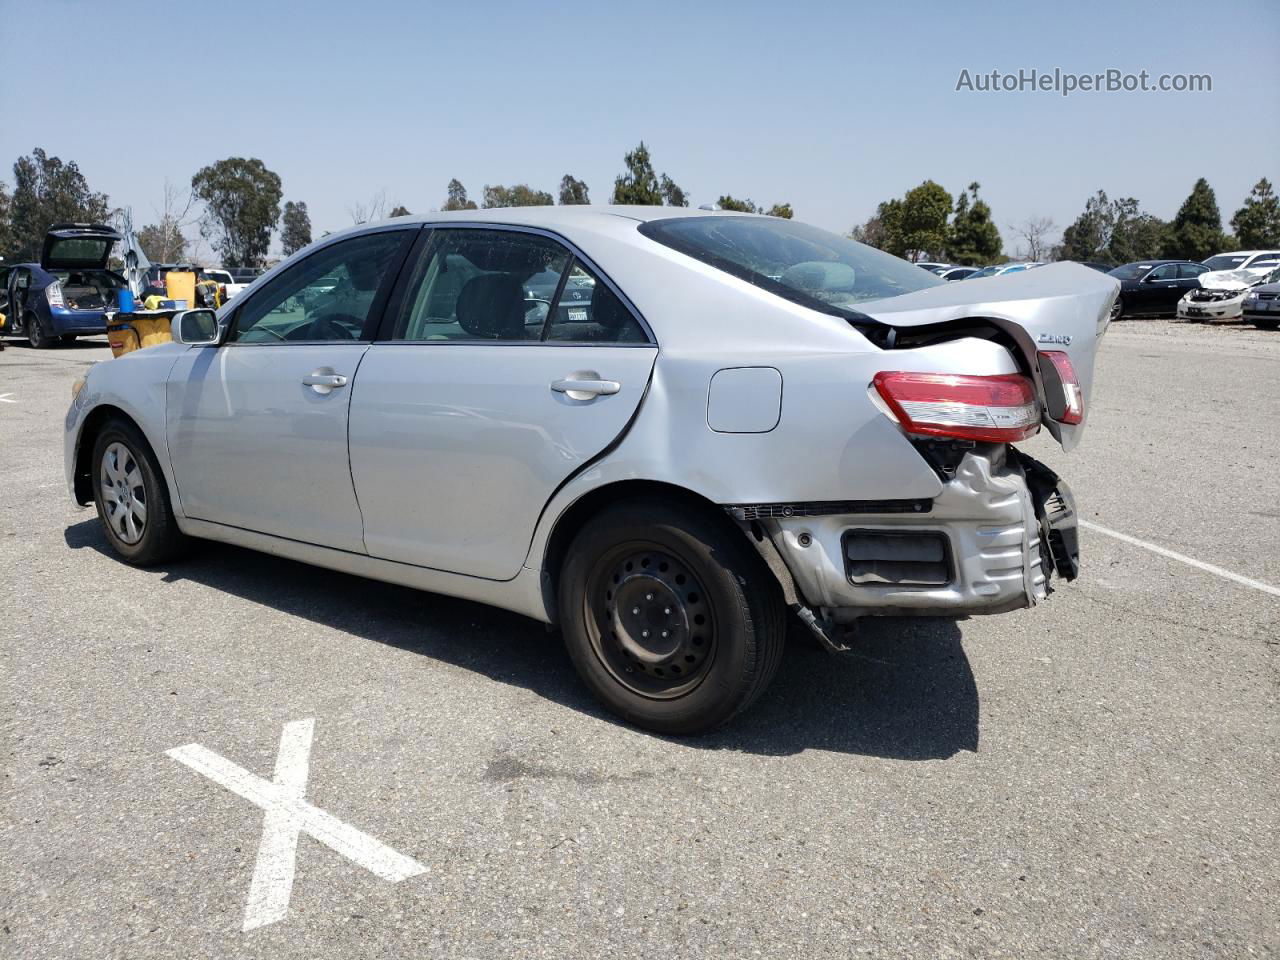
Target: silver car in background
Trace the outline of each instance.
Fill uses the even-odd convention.
[[[175,341],[93,366],[66,414],[65,471],[76,503],[95,503],[109,544],[127,563],[164,563],[192,537],[223,541],[359,575],[493,604],[559,626],[582,679],[616,714],[662,733],[699,733],[731,718],[764,691],[781,659],[789,607],[833,650],[845,646],[844,625],[875,614],[971,615],[1016,610],[1045,599],[1052,576],[1076,576],[1076,519],[1067,485],[1013,445],[1045,428],[1067,449],[1078,443],[1089,408],[1094,357],[1118,288],[1114,279],[1072,263],[957,284],[854,241],[785,219],[678,208],[564,207],[470,211],[369,225],[325,238],[283,263],[218,312],[191,310],[174,320]]]

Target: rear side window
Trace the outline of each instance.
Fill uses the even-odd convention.
[[[552,341],[586,343],[643,343],[647,341],[646,333],[611,288],[593,275],[591,271],[575,260],[550,320],[546,339]]]
[[[413,266],[405,287],[406,294],[391,332],[391,340],[420,342],[461,341],[612,343],[645,343],[648,335],[611,287],[560,243],[543,235],[507,230],[437,228]]]
[[[503,230],[437,229],[415,263],[406,286],[406,295],[390,339],[410,341],[486,340],[503,341],[540,341],[552,301],[571,256],[566,248],[548,238],[533,234]]]
[[[1181,264],[1179,267],[1179,277],[1183,279],[1197,277],[1209,269],[1202,264]]]
[[[792,301],[827,312],[860,317],[855,308],[858,303],[890,297],[946,283],[939,277],[913,264],[845,237],[790,220],[770,217],[702,216],[653,220],[638,227],[642,235]]]

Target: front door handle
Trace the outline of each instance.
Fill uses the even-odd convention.
[[[553,381],[550,386],[553,391],[564,394],[571,399],[580,401],[593,399],[598,396],[618,394],[621,384],[615,381],[601,379],[593,370],[571,374],[568,378]]]
[[[303,377],[302,383],[313,388],[316,393],[323,395],[329,394],[333,389],[345,386],[349,380],[346,376],[335,373],[332,368],[322,367]]]

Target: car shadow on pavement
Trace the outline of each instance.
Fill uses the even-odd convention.
[[[862,621],[851,652],[833,656],[820,649],[798,623],[794,625],[779,674],[762,699],[728,725],[708,735],[674,741],[692,748],[725,749],[767,755],[790,755],[810,748],[904,760],[944,759],[979,746],[979,701],[976,683],[955,621],[930,618],[876,618]],[[609,722],[622,724],[597,703],[577,678],[559,637],[531,619],[484,605],[369,580],[223,544],[202,541],[188,557],[162,567],[165,582],[187,580],[366,639],[441,660],[530,691],[569,708]],[[67,527],[64,538],[72,549],[90,548],[114,559],[95,518]]]

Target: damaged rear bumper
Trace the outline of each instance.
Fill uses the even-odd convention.
[[[1075,508],[1069,489],[1050,469],[1004,444],[982,444],[965,453],[934,500],[849,505],[842,513],[803,504],[728,508],[743,523],[755,523],[768,541],[757,540],[768,560],[780,561],[791,578],[795,602],[816,611],[823,620],[840,623],[871,615],[923,615],[958,616],[999,613],[1034,605],[1048,595],[1053,574],[1073,579],[1079,566]],[[768,544],[778,553],[776,559],[768,556]]]

